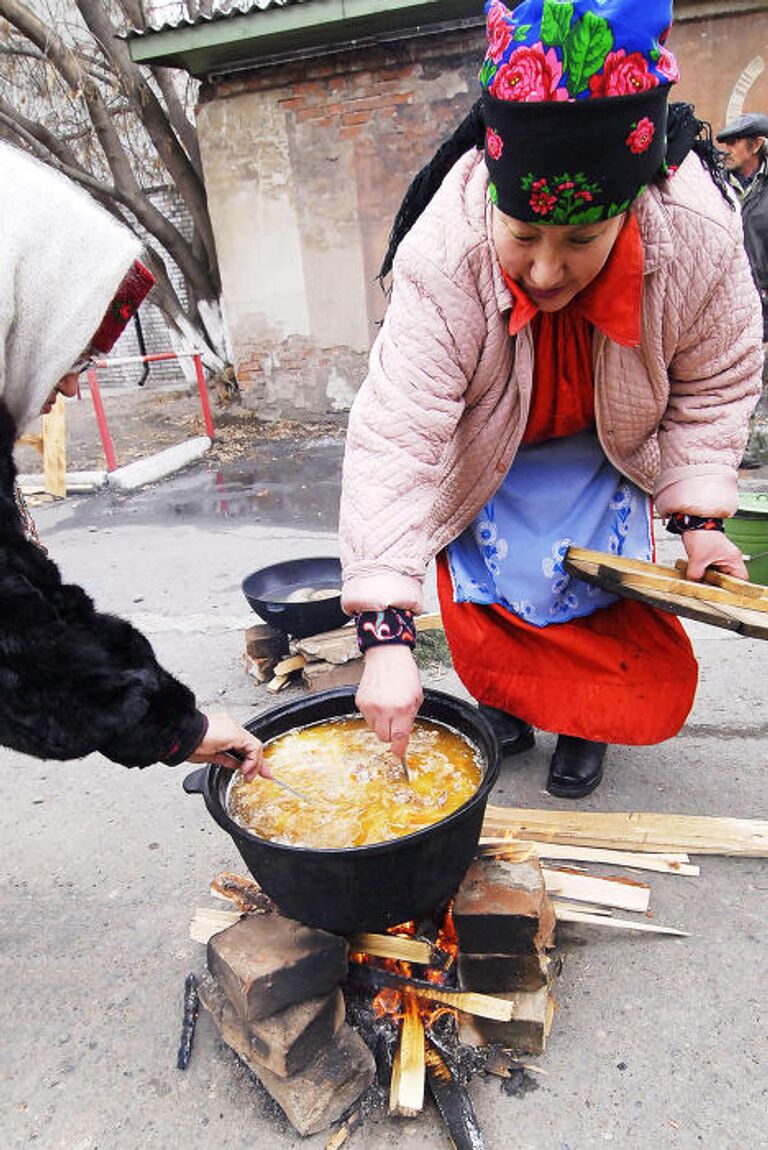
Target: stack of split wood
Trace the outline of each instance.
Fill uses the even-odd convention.
[[[308,691],[317,692],[348,685],[357,685],[362,675],[363,664],[354,627],[351,623],[341,628],[306,638],[291,638],[265,624],[251,626],[246,632],[245,664],[247,672],[260,683],[266,683],[268,691],[277,692],[299,677]],[[442,625],[439,614],[427,614],[416,618],[416,627],[419,632],[439,629]]]

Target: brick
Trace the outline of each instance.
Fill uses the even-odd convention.
[[[313,692],[322,691],[345,685],[357,685],[362,677],[363,665],[363,660],[359,659],[342,665],[335,665],[325,662],[307,663],[302,670],[302,678],[307,688]]]
[[[265,683],[271,679],[278,660],[277,658],[254,658],[246,652],[244,655],[244,661],[247,674],[259,683]]]
[[[536,954],[553,945],[555,922],[554,910],[546,892],[540,866],[536,860],[517,863],[506,860],[475,859],[455,897],[454,916],[460,950],[469,954]]]
[[[268,1070],[280,1077],[290,1077],[305,1068],[333,1038],[344,1022],[345,1010],[343,995],[339,987],[328,995],[319,996],[297,1004],[266,1018],[249,1023],[242,1019],[217,982],[209,973],[200,980],[199,991],[202,1004],[209,1012],[224,1041],[230,1046],[247,1049],[260,1068]]]
[[[546,985],[548,960],[539,954],[489,955],[477,955],[460,953],[458,962],[460,989],[493,995],[505,992],[537,990]]]
[[[347,963],[347,944],[345,940],[322,930],[312,929],[276,913],[264,916],[249,916],[211,938],[208,944],[208,968],[240,1016],[248,1022],[267,1017],[306,999],[330,993],[345,978]]]
[[[459,1031],[460,1041],[473,1046],[483,1046],[496,1043],[503,1045],[516,1055],[527,1055],[540,1054],[544,1051],[554,1016],[555,1002],[548,988],[544,987],[536,991],[504,993],[497,996],[514,1002],[514,1016],[510,1022],[501,1022],[464,1015],[460,1016]]]
[[[266,624],[250,626],[245,633],[246,653],[254,659],[279,657],[287,652],[287,640],[284,634]]]
[[[353,1105],[374,1080],[376,1070],[374,1057],[359,1035],[344,1023],[334,1037],[302,1071],[288,1078],[279,1077],[258,1063],[247,1046],[239,1046],[233,1042],[226,1041],[256,1075],[264,1087],[281,1107],[298,1133],[304,1136],[312,1135],[328,1127]]]

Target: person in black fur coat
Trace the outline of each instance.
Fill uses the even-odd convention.
[[[108,352],[154,281],[137,259],[139,246],[131,235],[70,182],[10,145],[0,143],[0,184],[4,206],[0,220],[0,744],[41,759],[72,760],[96,751],[125,766],[145,767],[153,763],[210,762],[236,766],[228,751],[238,752],[246,778],[266,770],[260,741],[226,715],[205,716],[197,707],[193,693],[160,666],[147,639],[122,618],[98,612],[82,587],[64,583],[57,567],[40,546],[17,493],[13,449],[16,438],[35,414],[49,410],[58,393],[74,395],[79,374],[90,358]]]

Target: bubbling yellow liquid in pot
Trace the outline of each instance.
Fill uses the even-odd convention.
[[[358,716],[315,724],[281,735],[265,746],[265,757],[275,776],[317,802],[307,803],[260,776],[248,783],[237,773],[228,793],[229,814],[243,827],[266,839],[294,846],[321,849],[339,849],[379,843],[413,833],[448,816],[475,793],[483,776],[478,750],[466,737],[446,726],[429,720],[417,720],[407,748],[409,782],[399,761]]]

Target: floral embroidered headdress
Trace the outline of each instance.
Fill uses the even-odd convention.
[[[485,156],[490,175],[489,195],[505,214],[535,223],[586,224],[620,215],[664,167],[667,147],[667,99],[670,87],[679,77],[676,61],[665,45],[672,17],[670,0],[523,0],[512,13],[500,0],[489,0],[486,4],[488,49],[480,74],[485,130]]]

